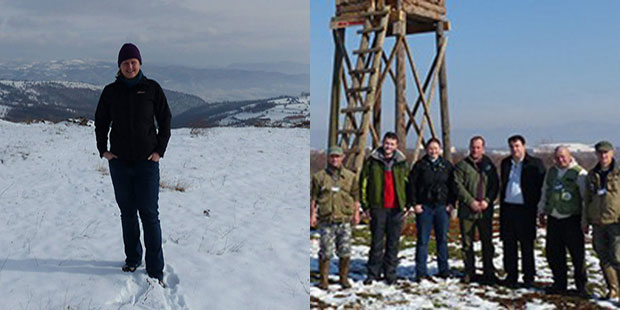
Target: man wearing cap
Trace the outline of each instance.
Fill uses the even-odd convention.
[[[589,226],[593,225],[593,246],[599,260],[608,289],[607,298],[618,298],[618,292],[619,286],[618,277],[620,269],[620,170],[614,158],[615,150],[611,143],[607,141],[601,141],[595,145],[598,161],[597,165],[588,173],[586,181],[585,198],[582,226],[585,234],[589,231]]]
[[[362,208],[370,218],[371,244],[367,266],[368,275],[363,284],[370,285],[383,274],[387,284],[394,284],[397,278],[396,269],[398,262],[398,254],[402,223],[407,201],[406,196],[406,187],[409,171],[409,166],[406,161],[406,156],[398,148],[398,136],[393,132],[388,132],[384,135],[382,146],[372,151],[364,163],[360,179],[360,196]]]
[[[548,169],[543,185],[541,201],[538,206],[539,220],[542,225],[547,224],[545,250],[548,263],[552,271],[554,283],[545,290],[550,294],[565,294],[567,287],[567,266],[566,253],[568,248],[574,270],[575,283],[580,296],[587,298],[584,237],[581,227],[581,223],[587,171],[578,164],[571,154],[569,149],[564,146],[558,146],[555,150],[554,155],[555,165]]]
[[[328,152],[328,160],[327,167],[313,175],[311,185],[311,227],[319,226],[320,236],[319,262],[320,282],[318,287],[324,290],[328,290],[329,263],[334,253],[334,243],[336,247],[336,251],[339,258],[339,282],[343,288],[350,288],[351,286],[348,280],[348,274],[351,251],[351,223],[359,224],[359,191],[358,182],[354,173],[342,166],[344,156],[343,151],[340,147],[329,147]]]

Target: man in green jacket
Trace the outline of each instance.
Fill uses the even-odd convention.
[[[585,202],[582,225],[585,234],[589,229],[589,225],[593,225],[593,247],[598,256],[603,274],[608,287],[607,298],[618,298],[618,276],[620,269],[620,169],[614,159],[615,149],[609,141],[601,141],[595,145],[598,161],[597,165],[588,173],[584,198]]]
[[[351,223],[359,224],[359,184],[354,173],[342,166],[344,154],[340,147],[330,147],[328,151],[328,164],[326,168],[313,175],[311,185],[311,227],[315,227],[318,222],[321,236],[320,242],[319,261],[320,281],[319,288],[328,290],[329,263],[334,253],[334,242],[339,259],[339,275],[342,288],[350,288],[351,286],[348,280],[348,274],[351,251]]]
[[[398,148],[398,136],[392,132],[384,134],[382,146],[371,153],[364,163],[360,178],[361,200],[361,205],[367,217],[371,218],[370,228],[372,237],[367,268],[368,274],[364,284],[368,285],[380,278],[382,272],[385,277],[386,283],[391,284],[396,283],[396,268],[398,264],[398,252],[403,216],[406,205],[406,186],[409,170],[405,155]]]
[[[492,241],[492,223],[494,202],[498,194],[499,180],[496,168],[490,159],[484,153],[485,139],[480,136],[475,136],[470,139],[469,149],[471,154],[455,165],[454,178],[457,187],[458,207],[458,214],[460,225],[462,241],[462,250],[464,255],[465,275],[462,280],[465,283],[470,283],[475,275],[475,262],[473,246],[475,232],[477,228],[482,244],[483,270],[483,283],[493,284],[497,283],[493,261],[494,247]]]

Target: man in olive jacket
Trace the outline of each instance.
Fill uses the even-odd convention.
[[[614,159],[615,150],[610,142],[601,140],[595,147],[599,162],[588,174],[586,181],[586,188],[584,198],[583,227],[584,233],[588,232],[589,225],[593,225],[593,247],[598,256],[603,274],[608,287],[607,298],[618,298],[618,276],[620,272],[620,169]]]
[[[464,255],[465,275],[462,280],[465,284],[471,282],[475,275],[475,262],[473,246],[475,232],[477,228],[482,245],[483,275],[483,283],[494,284],[497,280],[493,263],[494,248],[492,240],[493,205],[498,193],[499,182],[495,165],[484,153],[485,140],[480,136],[475,136],[470,139],[470,155],[456,164],[454,172],[454,179],[457,188],[458,204],[458,214],[460,225],[462,241],[462,250]]]
[[[406,185],[409,169],[405,156],[398,148],[398,136],[392,132],[387,132],[383,139],[383,146],[373,151],[364,163],[360,178],[361,206],[367,216],[371,218],[370,228],[372,236],[368,262],[367,266],[368,272],[367,278],[363,283],[367,285],[380,278],[382,271],[388,284],[396,283],[396,268],[398,264],[398,252],[403,216],[406,205]]]
[[[534,244],[536,236],[536,223],[538,206],[542,193],[542,187],[546,171],[542,160],[527,153],[525,147],[525,139],[519,135],[514,135],[508,139],[511,155],[503,159],[501,163],[500,218],[500,237],[503,242],[504,255],[503,259],[504,269],[507,274],[505,281],[506,286],[514,288],[517,284],[518,274],[518,251],[520,247],[524,287],[529,288],[533,287],[535,275]]]
[[[343,288],[350,288],[351,286],[348,280],[348,274],[351,251],[351,223],[355,224],[359,223],[359,184],[354,173],[342,166],[344,154],[340,147],[331,147],[328,151],[328,164],[326,168],[313,175],[311,185],[311,227],[315,227],[318,222],[321,237],[320,241],[319,262],[320,279],[319,288],[328,290],[329,263],[334,253],[334,242],[339,259],[339,267],[340,283]]]

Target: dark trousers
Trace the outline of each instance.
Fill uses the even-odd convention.
[[[503,261],[505,270],[507,274],[506,281],[516,283],[518,279],[518,252],[520,247],[521,255],[521,260],[524,282],[533,282],[536,274],[534,256],[534,243],[536,235],[536,223],[537,211],[535,207],[506,203],[501,204],[500,226],[501,236],[503,242],[504,254]]]
[[[372,236],[371,241],[371,245],[369,255],[369,260],[367,264],[368,278],[373,279],[379,279],[382,272],[387,280],[396,280],[396,268],[398,264],[399,238],[400,240],[403,212],[398,208],[389,209],[383,208],[373,208],[371,211],[371,220],[370,227]]]
[[[113,183],[116,201],[120,208],[126,263],[133,266],[141,264],[142,260],[142,246],[140,242],[140,229],[138,221],[138,211],[144,231],[144,241],[146,249],[146,270],[149,276],[159,278],[163,276],[164,261],[162,247],[162,240],[158,209],[159,177],[159,163],[147,160],[136,162],[129,162],[118,159],[109,160],[110,173]]]
[[[423,212],[416,216],[417,241],[416,244],[416,277],[428,276],[427,268],[428,246],[431,232],[431,228],[433,228],[435,235],[439,274],[446,273],[449,271],[448,258],[447,235],[449,224],[449,216],[444,205],[423,205]]]
[[[548,262],[553,274],[554,284],[558,289],[566,289],[567,285],[567,268],[566,249],[568,249],[574,269],[574,276],[577,289],[581,289],[585,288],[586,278],[585,259],[584,236],[581,227],[581,216],[577,215],[564,219],[557,219],[548,215],[548,222],[546,240],[546,255]]]
[[[482,251],[483,271],[485,277],[493,277],[495,274],[495,268],[493,264],[494,248],[492,241],[492,216],[475,219],[459,219],[461,232],[463,257],[464,257],[465,273],[471,277],[475,274],[475,259],[473,245],[475,233],[477,228],[482,246]]]

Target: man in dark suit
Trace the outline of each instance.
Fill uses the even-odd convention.
[[[518,249],[520,246],[524,287],[529,288],[533,286],[535,274],[534,251],[534,243],[536,235],[537,206],[541,198],[541,190],[545,174],[545,168],[542,160],[527,153],[525,149],[525,139],[519,135],[514,135],[508,139],[511,155],[501,161],[500,217],[500,236],[503,243],[504,254],[503,261],[505,270],[507,274],[505,281],[506,286],[514,288],[517,286],[518,272]]]

